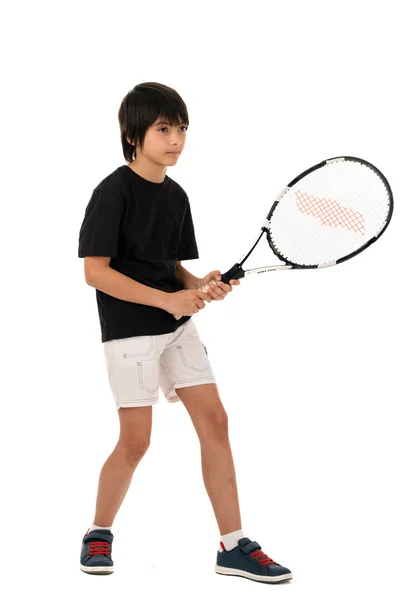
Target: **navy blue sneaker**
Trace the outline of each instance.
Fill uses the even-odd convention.
[[[215,571],[219,574],[240,576],[248,578],[256,581],[268,583],[277,583],[292,579],[292,574],[290,570],[277,563],[262,552],[261,547],[256,541],[251,541],[248,537],[239,539],[237,547],[229,551],[226,550],[224,544],[220,542],[223,552],[217,551],[217,561],[215,567]]]
[[[114,564],[111,555],[113,538],[114,537],[110,530],[104,529],[98,529],[92,530],[89,534],[89,529],[83,538],[81,547],[80,568],[84,572],[92,574],[108,574],[114,571]]]

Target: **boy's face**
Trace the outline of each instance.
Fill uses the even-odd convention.
[[[187,126],[183,123],[177,126],[172,126],[167,122],[165,118],[158,118],[154,124],[147,130],[144,142],[143,150],[141,150],[139,144],[136,149],[136,159],[140,154],[157,164],[172,165],[176,163],[184,147],[186,140],[186,134]]]

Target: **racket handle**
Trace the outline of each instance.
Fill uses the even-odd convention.
[[[199,289],[200,291],[207,292],[210,286],[210,283],[215,283],[216,281],[217,280],[213,279],[211,281],[200,288]],[[179,320],[182,316],[183,315],[172,315],[176,318],[175,319]]]

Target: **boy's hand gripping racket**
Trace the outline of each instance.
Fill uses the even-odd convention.
[[[353,257],[364,250],[381,236],[390,222],[393,210],[393,196],[389,183],[382,173],[369,162],[356,157],[336,157],[322,162],[308,169],[291,181],[282,191],[274,202],[261,228],[261,233],[248,253],[241,258],[233,267],[221,276],[221,281],[228,284],[231,279],[239,279],[248,275],[283,269],[297,269],[322,268],[335,265]],[[274,254],[283,264],[244,270],[242,266],[257,245],[264,232],[270,247]],[[211,284],[209,283],[199,289],[206,292]],[[180,319],[182,315],[174,315],[176,319]]]

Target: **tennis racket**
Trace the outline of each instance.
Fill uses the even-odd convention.
[[[376,167],[363,159],[345,156],[328,159],[306,170],[290,182],[281,192],[272,205],[252,248],[221,277],[221,282],[228,283],[232,279],[239,279],[249,275],[284,269],[304,269],[329,267],[343,262],[357,255],[378,239],[386,229],[391,219],[393,211],[393,195],[387,179]],[[283,263],[245,270],[241,267],[253,251],[264,234],[273,253]],[[199,289],[206,292],[211,282]],[[180,315],[174,315],[176,319],[181,319]]]

